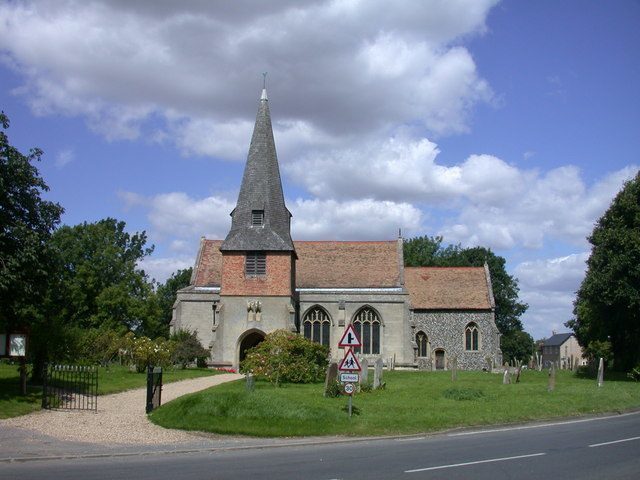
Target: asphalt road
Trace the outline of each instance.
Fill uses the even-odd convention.
[[[414,480],[444,478],[449,479],[541,479],[545,478],[580,479],[640,479],[640,411],[622,415],[482,430],[471,430],[421,437],[411,437],[301,446],[279,446],[275,444],[268,447],[245,449],[211,449],[188,453],[137,454],[132,450],[129,456],[115,456],[103,458],[74,458],[54,460],[36,460],[0,464],[0,479],[22,480],[37,479],[124,479],[145,480],[174,479],[301,479],[305,480],[358,479],[393,479]]]

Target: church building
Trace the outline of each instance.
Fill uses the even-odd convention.
[[[339,360],[343,356],[337,345],[347,324],[353,324],[362,342],[357,354],[374,362],[379,357],[398,366],[432,370],[447,369],[454,356],[460,369],[483,369],[491,363],[501,364],[500,340],[494,317],[495,306],[488,267],[404,267],[402,238],[379,241],[293,241],[290,234],[291,214],[285,204],[266,91],[263,89],[237,203],[231,214],[231,228],[224,240],[201,238],[190,286],[178,291],[171,323],[172,332],[182,329],[196,331],[202,344],[211,350],[209,365],[237,369],[248,349],[260,343],[269,332],[285,329],[330,347],[332,359]]]

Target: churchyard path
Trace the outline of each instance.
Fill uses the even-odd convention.
[[[90,411],[64,411],[42,410],[23,416],[0,420],[0,429],[7,427],[16,427],[37,434],[45,435],[54,439],[73,442],[87,442],[95,444],[124,444],[147,445],[186,443],[193,440],[195,435],[184,431],[165,429],[150,422],[145,413],[146,387],[114,394],[99,396],[97,413]],[[220,374],[164,384],[162,392],[162,403],[166,403],[180,396],[205,389],[223,383],[239,379],[244,376],[237,374]]]

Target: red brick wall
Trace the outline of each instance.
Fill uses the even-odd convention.
[[[293,292],[292,285],[292,264],[293,260],[291,252],[266,252],[266,276],[245,277],[245,252],[225,252],[223,255],[222,270],[221,295],[291,296]]]

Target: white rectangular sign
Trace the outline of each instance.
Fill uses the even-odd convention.
[[[356,373],[341,373],[340,377],[340,381],[343,382],[358,382],[360,376]]]

